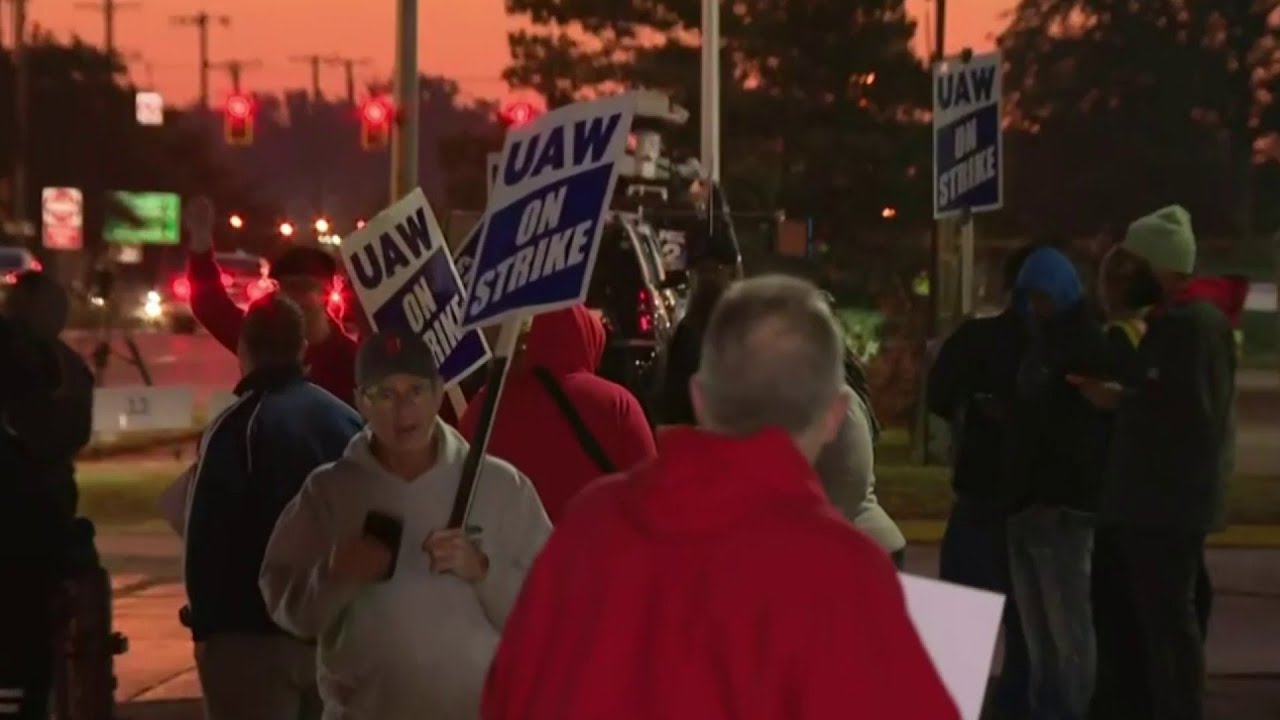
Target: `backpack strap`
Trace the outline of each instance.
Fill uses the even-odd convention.
[[[606,474],[617,472],[617,467],[612,463],[562,389],[550,372],[543,367],[535,367],[532,371],[533,375],[541,384],[558,407],[576,436],[582,448],[602,472]]]

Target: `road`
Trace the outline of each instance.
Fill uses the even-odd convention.
[[[106,533],[99,540],[100,551],[112,572],[117,594],[115,606],[117,626],[130,638],[131,650],[119,660],[118,698],[129,705],[127,715],[134,719],[197,720],[199,685],[193,669],[189,636],[177,623],[177,610],[185,602],[180,582],[179,543],[173,535],[155,531]],[[1280,550],[1234,550],[1212,550],[1209,559],[1217,596],[1208,649],[1211,680],[1207,720],[1275,720],[1280,717]],[[913,547],[908,554],[908,571],[931,576],[937,563],[936,546]]]

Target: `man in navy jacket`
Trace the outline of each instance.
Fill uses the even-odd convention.
[[[183,613],[196,645],[196,660],[206,705],[206,716],[212,720],[242,720],[319,717],[320,709],[315,687],[315,650],[309,639],[291,637],[272,622],[258,589],[258,571],[277,517],[316,467],[339,459],[351,438],[362,428],[362,420],[346,403],[306,380],[303,360],[306,344],[303,315],[295,303],[276,293],[252,304],[245,318],[238,349],[243,376],[235,390],[236,400],[212,422],[202,438],[198,462],[188,496],[184,576],[190,605]]]

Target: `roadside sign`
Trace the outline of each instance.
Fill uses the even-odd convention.
[[[933,90],[933,206],[935,220],[968,211],[974,213],[1000,209],[1003,199],[1001,108],[1001,56],[998,51],[968,58],[954,57],[935,63],[932,70]]]
[[[139,125],[146,126],[164,126],[164,100],[160,93],[152,91],[140,91],[135,94],[135,103],[136,119]]]
[[[468,289],[465,327],[480,327],[569,306],[584,300],[598,251],[606,213],[613,195],[619,162],[624,156],[637,98],[631,93],[559,108],[507,133],[498,172],[475,255],[474,278]]]
[[[137,192],[117,191],[109,194],[112,200],[136,216],[136,223],[129,218],[110,214],[104,224],[104,238],[108,243],[177,245],[179,241],[181,202],[178,194],[162,192]]]
[[[446,386],[456,383],[484,364],[490,355],[483,335],[476,330],[464,331],[462,324],[465,300],[465,290],[454,265],[443,233],[421,189],[416,189],[345,238],[341,245],[342,259],[353,287],[370,323],[374,328],[399,327],[420,335],[430,348]]]
[[[56,250],[81,250],[83,245],[84,200],[82,190],[72,187],[47,187],[42,189],[42,235],[44,247]]]
[[[93,432],[98,433],[115,433],[163,430],[188,430],[192,426],[194,414],[194,389],[189,386],[158,387],[154,386],[106,387],[95,390],[93,408]]]

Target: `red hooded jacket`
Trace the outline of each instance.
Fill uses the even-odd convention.
[[[1197,277],[1192,279],[1181,291],[1175,299],[1174,303],[1184,303],[1202,301],[1215,305],[1224,315],[1233,328],[1240,328],[1245,305],[1249,291],[1249,282],[1247,278],[1236,276],[1222,276],[1220,277]]]
[[[535,317],[524,350],[509,375],[499,403],[487,449],[489,453],[510,463],[531,479],[552,522],[556,522],[569,499],[604,473],[585,451],[566,418],[547,391],[532,374],[533,367],[548,369],[614,467],[626,469],[656,454],[652,433],[639,402],[628,390],[594,374],[604,350],[605,332],[601,321],[580,304],[575,306]],[[485,395],[483,390],[472,399],[458,426],[468,441],[474,437]]]
[[[593,485],[576,498],[531,569],[508,621],[488,678],[482,709],[483,720],[648,720],[677,717],[704,720],[899,720],[952,720],[960,717],[907,615],[902,588],[887,556],[831,507],[812,468],[785,433],[772,429],[748,438],[729,438],[690,428],[674,428],[661,433],[658,460]]]
[[[235,354],[238,348],[244,313],[229,297],[221,282],[220,274],[212,252],[190,255],[188,267],[188,279],[192,288],[191,306],[194,316],[218,342]],[[331,321],[330,332],[323,341],[308,345],[304,360],[311,381],[349,404],[354,405],[354,371],[357,342],[346,334],[336,321]]]

